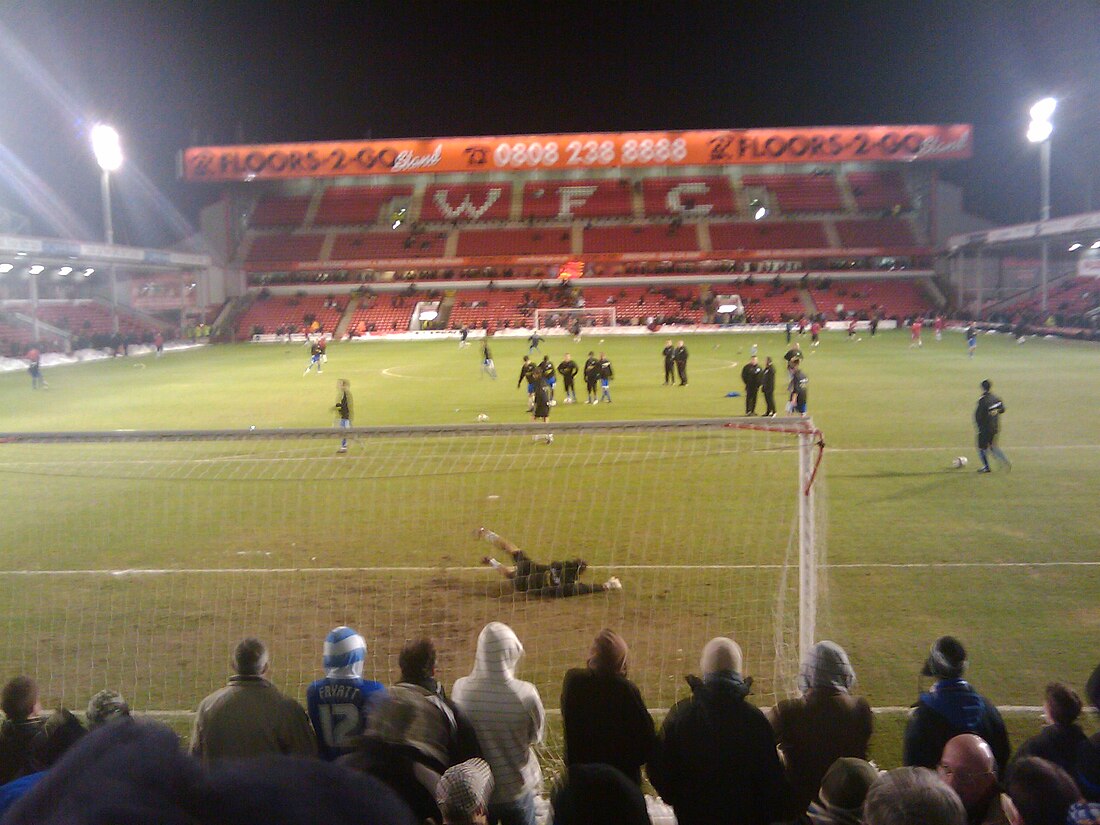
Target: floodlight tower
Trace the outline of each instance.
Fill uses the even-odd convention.
[[[101,198],[106,239],[108,246],[114,246],[114,236],[111,210],[110,173],[122,168],[123,158],[119,135],[115,129],[105,124],[95,124],[91,132],[92,147],[98,164],[102,170],[101,179]],[[111,304],[112,332],[118,334],[119,324],[117,306],[116,266],[112,263],[109,267],[109,284]]]
[[[1030,142],[1039,144],[1040,154],[1041,187],[1040,202],[1040,223],[1050,220],[1050,192],[1051,140],[1053,129],[1051,118],[1057,106],[1057,100],[1052,97],[1046,97],[1035,103],[1030,110],[1031,121],[1027,133],[1027,138]],[[1040,268],[1041,302],[1041,310],[1045,317],[1048,307],[1048,243],[1046,237],[1041,235],[1041,264]]]

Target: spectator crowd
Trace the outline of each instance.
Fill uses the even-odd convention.
[[[439,825],[532,825],[543,817],[543,774],[534,749],[546,736],[546,711],[537,688],[516,676],[525,648],[509,626],[493,621],[479,632],[472,671],[455,682],[449,697],[436,677],[436,648],[430,638],[408,641],[399,654],[400,680],[389,686],[363,677],[367,642],[350,627],[335,627],[323,641],[323,677],[309,685],[305,707],[273,685],[271,653],[259,638],[241,639],[232,656],[233,676],[199,703],[187,753],[169,727],[132,713],[120,694],[104,689],[90,699],[84,721],[66,708],[45,714],[35,681],[23,675],[9,680],[0,696],[0,823],[13,823],[435,823]],[[557,825],[650,823],[643,775],[683,825],[1088,825],[1100,822],[1100,733],[1088,738],[1077,722],[1084,704],[1070,686],[1054,682],[1045,689],[1045,728],[1013,751],[998,707],[965,679],[970,659],[958,638],[942,636],[931,647],[921,673],[934,681],[911,708],[904,736],[903,767],[883,772],[866,759],[875,721],[868,702],[854,693],[856,673],[844,649],[823,640],[809,651],[799,671],[799,695],[762,710],[748,700],[753,686],[739,645],[727,637],[712,638],[702,649],[698,675],[687,676],[688,695],[671,708],[658,728],[629,672],[629,646],[619,634],[604,628],[594,639],[585,665],[565,672],[561,693],[565,769],[550,791],[549,820]],[[1100,665],[1085,685],[1088,700],[1100,710]]]

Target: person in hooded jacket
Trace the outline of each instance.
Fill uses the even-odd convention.
[[[992,750],[999,774],[1003,773],[1011,753],[1007,732],[1002,718],[994,704],[980,694],[962,677],[968,665],[965,647],[952,636],[942,636],[934,642],[922,671],[923,675],[936,677],[937,681],[928,692],[921,693],[910,714],[904,736],[903,759],[905,765],[936,769],[947,741],[962,733],[973,733],[985,740]]]
[[[641,785],[641,766],[647,762],[655,743],[655,729],[653,721],[637,686],[627,678],[628,646],[621,636],[609,629],[604,629],[594,639],[586,668],[569,669],[564,678],[561,697],[561,708],[565,740],[565,764],[568,768],[578,764],[601,763],[615,767],[636,784]]]
[[[856,677],[846,652],[834,642],[822,641],[813,646],[801,666],[799,676],[800,697],[779,702],[768,715],[774,729],[798,810],[804,810],[816,798],[824,776],[835,761],[843,757],[866,759],[873,726],[872,710],[866,700],[850,694]]]
[[[702,678],[687,676],[693,695],[677,703],[667,715],[647,770],[649,779],[665,801],[673,807],[678,825],[765,825],[793,815],[789,809],[790,790],[779,759],[772,730],[763,712],[747,701],[752,679],[742,679],[742,653],[736,642],[720,636],[706,643],[701,660]]]
[[[542,741],[545,733],[545,710],[535,685],[515,678],[515,669],[524,652],[522,644],[511,628],[501,622],[490,622],[479,633],[474,667],[470,675],[456,680],[452,690],[452,699],[473,725],[484,757],[492,769],[494,787],[489,806],[488,825],[535,825],[534,797],[542,783],[541,769],[533,747]]]

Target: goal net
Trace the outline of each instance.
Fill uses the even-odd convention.
[[[598,307],[548,308],[537,308],[534,312],[534,328],[538,330],[550,328],[557,328],[572,329],[579,322],[582,328],[595,327],[614,327],[616,323],[616,308],[612,305]]]
[[[183,715],[225,680],[231,648],[245,635],[262,637],[272,650],[273,681],[297,698],[321,672],[322,641],[332,626],[354,626],[369,643],[364,675],[390,684],[398,679],[397,653],[407,640],[429,635],[439,648],[438,678],[448,687],[472,668],[477,633],[493,619],[512,625],[527,649],[518,675],[535,683],[548,709],[556,709],[565,669],[584,665],[592,638],[605,626],[620,632],[631,646],[630,672],[652,709],[666,708],[685,694],[684,674],[697,673],[701,648],[710,637],[728,634],[742,646],[756,701],[765,705],[793,691],[800,646],[812,641],[822,547],[818,435],[809,420],[761,420],[759,424],[735,420],[553,425],[549,444],[546,425],[472,425],[442,428],[354,428],[347,454],[338,454],[334,430],[1,435],[0,443],[0,605],[7,624],[0,642],[0,671],[36,677],[46,704],[83,708],[92,694],[106,686],[120,691],[137,711]],[[618,576],[623,590],[564,598],[536,597],[479,562],[485,554],[511,561],[474,532],[483,526],[512,541],[539,563],[581,557],[591,565],[580,581],[596,584]]]

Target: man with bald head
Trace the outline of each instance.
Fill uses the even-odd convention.
[[[752,678],[742,678],[743,662],[741,649],[733,640],[719,636],[706,643],[701,658],[702,678],[686,677],[693,694],[677,703],[666,717],[647,771],[651,783],[673,808],[679,825],[763,825],[785,819],[797,812],[788,809],[792,795],[778,756],[773,731],[762,711],[747,701]]]
[[[937,768],[938,775],[959,795],[967,814],[968,825],[1004,825],[1008,822],[997,778],[997,764],[992,750],[987,742],[975,734],[966,733],[958,735],[949,740],[945,746]]]

